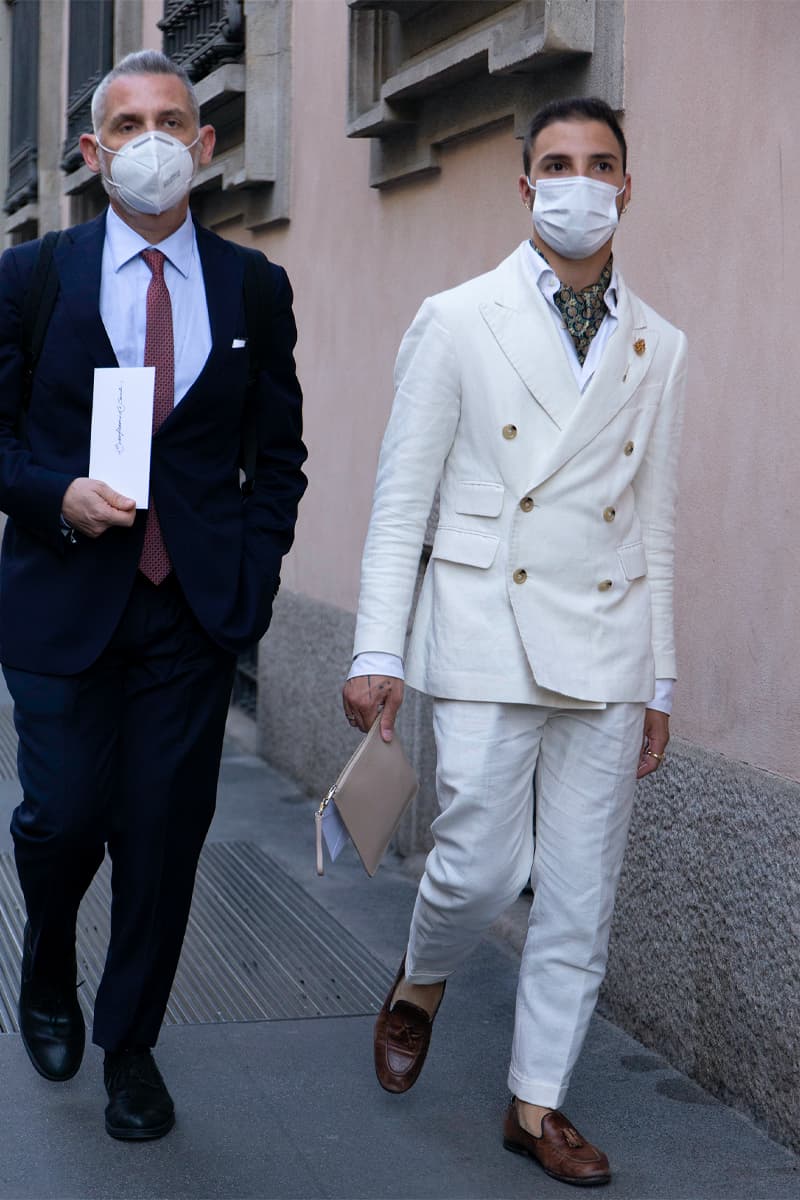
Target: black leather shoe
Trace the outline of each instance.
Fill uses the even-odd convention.
[[[104,1066],[104,1080],[109,1099],[105,1112],[106,1131],[112,1137],[122,1140],[143,1140],[160,1138],[170,1131],[175,1121],[174,1104],[148,1047],[133,1047],[114,1052],[106,1052]]]
[[[85,1023],[77,998],[76,967],[72,966],[69,977],[58,980],[38,981],[31,978],[31,959],[29,927],[25,926],[20,992],[18,1008],[19,1025],[24,1046],[35,1069],[48,1081],[66,1081],[75,1075],[81,1064],[85,1043]]]

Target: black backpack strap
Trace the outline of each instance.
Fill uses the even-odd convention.
[[[47,329],[59,290],[59,279],[54,260],[54,250],[61,235],[60,231],[50,231],[42,237],[37,258],[23,305],[21,324],[21,341],[25,362],[26,377],[23,398],[23,410],[27,410],[30,400],[33,377],[42,349]]]
[[[263,342],[257,332],[269,309],[270,295],[268,261],[260,251],[236,245],[237,251],[242,255],[244,262],[243,295],[248,341],[249,368],[248,389],[242,426],[240,463],[245,475],[243,491],[246,496],[252,492],[254,484],[257,452],[257,418],[254,389],[259,373],[262,368],[261,349]]]

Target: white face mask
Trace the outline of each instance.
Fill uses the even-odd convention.
[[[112,155],[110,177],[102,175],[107,190],[113,189],[125,207],[138,212],[157,215],[171,208],[187,194],[195,172],[195,165],[191,150],[199,140],[199,136],[188,146],[171,135],[158,131],[150,131],[128,142],[116,152],[96,142],[102,151]]]
[[[613,185],[581,176],[572,176],[567,178],[539,180],[534,185],[527,181],[535,196],[532,214],[534,228],[546,244],[564,258],[578,260],[590,257],[612,237],[618,225],[616,198],[624,192],[624,185],[618,192]]]

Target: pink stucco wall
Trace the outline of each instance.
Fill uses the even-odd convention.
[[[684,441],[678,552],[677,617],[681,672],[674,728],[685,737],[739,759],[800,780],[800,687],[796,660],[800,639],[800,547],[796,511],[800,496],[800,414],[798,410],[796,292],[800,263],[800,140],[797,117],[800,4],[778,0],[629,0],[626,15],[625,74],[626,130],[633,148],[634,196],[619,249],[629,281],[658,309],[686,330],[690,340],[690,383]]]
[[[800,692],[796,680],[800,543],[795,529],[800,441],[793,327],[777,314],[790,306],[798,262],[798,135],[793,116],[800,28],[800,4],[781,0],[629,0],[626,13],[625,98],[635,195],[618,240],[618,264],[643,297],[690,334],[691,361],[680,520],[677,615],[681,668],[674,729],[694,742],[793,778],[800,778]],[[520,151],[509,124],[443,149],[441,174],[381,193],[368,188],[368,143],[345,138],[347,6],[328,0],[300,0],[294,5],[292,117],[293,125],[291,222],[258,239],[272,257],[286,265],[294,282],[300,337],[298,359],[306,396],[310,486],[285,578],[287,587],[353,610],[378,448],[391,400],[391,372],[398,341],[424,296],[492,267],[527,235],[530,222],[515,193]]]
[[[296,546],[283,574],[286,586],[351,610],[356,605],[361,551],[370,508],[378,450],[391,403],[393,362],[400,338],[425,296],[492,267],[526,235],[529,224],[516,191],[521,151],[508,126],[444,152],[442,174],[381,193],[369,187],[369,142],[346,139],[347,5],[324,0],[301,0],[294,7],[292,116],[293,122],[291,222],[282,230],[270,231],[263,243],[269,254],[287,267],[294,286],[299,333],[298,361],[305,393],[310,486],[303,504]]]

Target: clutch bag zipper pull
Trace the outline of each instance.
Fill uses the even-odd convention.
[[[316,872],[318,876],[324,875],[323,838],[322,823],[325,810],[335,795],[337,789],[335,783],[329,790],[323,798],[315,815],[316,868]]]

